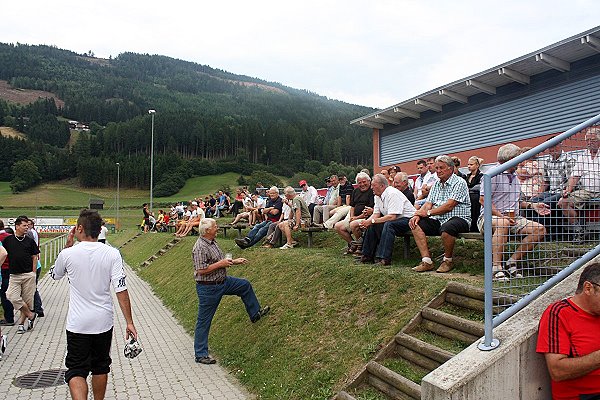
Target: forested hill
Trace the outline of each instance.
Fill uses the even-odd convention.
[[[90,180],[84,177],[85,164],[95,167],[149,157],[150,148],[150,124],[149,109],[155,109],[155,157],[159,158],[156,176],[166,175],[173,167],[192,160],[212,163],[249,164],[253,170],[262,166],[288,175],[303,170],[308,160],[328,165],[331,161],[346,165],[371,165],[372,149],[370,133],[349,125],[350,120],[374,110],[329,99],[313,93],[254,78],[234,74],[207,66],[158,55],[124,53],[113,59],[100,59],[49,46],[0,44],[0,80],[6,80],[13,88],[43,90],[53,93],[65,103],[63,107],[47,104],[24,107],[0,100],[0,125],[7,125],[23,131],[33,140],[30,151],[51,152],[48,146],[55,147],[54,159],[41,162],[20,153],[17,159],[9,157],[13,162],[25,157],[37,164],[42,179],[53,179],[76,174],[84,185],[103,185],[111,183],[98,177]],[[45,135],[39,132],[49,123],[48,115],[89,123],[92,129],[89,137],[84,134],[73,149],[60,153],[59,148],[64,147],[69,139],[62,132]],[[125,185],[142,187],[148,183],[148,170],[141,164]],[[50,165],[65,157],[76,157],[71,167],[49,173]],[[11,166],[4,161],[0,165],[0,180],[6,180],[6,172]],[[173,162],[160,163],[160,157],[166,157]],[[11,148],[10,143],[0,147],[1,153],[3,148]],[[48,127],[53,132],[64,128]],[[16,139],[1,138],[3,142]]]

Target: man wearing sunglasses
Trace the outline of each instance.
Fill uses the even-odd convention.
[[[574,296],[557,302],[549,306],[543,314],[540,321],[536,352],[544,354],[552,382],[552,398],[556,400],[565,399],[600,399],[600,342],[597,335],[600,330],[600,263],[594,263],[587,266],[582,273]]]

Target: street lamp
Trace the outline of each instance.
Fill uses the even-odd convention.
[[[151,160],[150,181],[150,206],[149,210],[152,211],[153,209],[153,158],[154,126],[154,114],[157,112],[153,109],[151,109],[148,111],[151,116]]]
[[[117,189],[116,210],[116,228],[118,231],[119,227],[119,210],[120,190],[120,163],[116,162],[117,170]]]

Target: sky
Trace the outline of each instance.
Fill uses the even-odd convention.
[[[520,0],[486,1],[330,0],[277,1],[271,0],[187,1],[123,0],[83,1],[79,0],[27,1],[9,1],[1,6],[3,17],[0,26],[0,42],[52,45],[79,53],[91,51],[98,57],[115,57],[124,52],[157,54],[190,61],[239,74],[279,83],[350,103],[379,108],[385,108],[443,85],[498,65],[599,25],[600,0]]]

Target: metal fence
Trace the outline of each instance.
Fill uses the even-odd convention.
[[[493,329],[571,273],[600,253],[599,237],[600,233],[600,114],[532,149],[506,145],[499,149],[499,164],[484,173],[482,193],[484,198],[483,213],[478,223],[485,236],[485,338],[478,346],[482,350],[492,350],[499,345],[498,340],[493,338]]]
[[[64,234],[45,242],[40,245],[40,260],[43,268],[51,266],[55,261],[57,257],[60,252],[65,246],[68,234]]]

